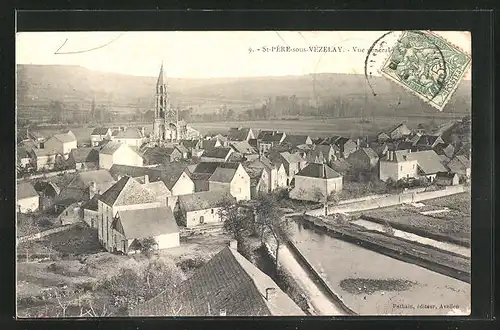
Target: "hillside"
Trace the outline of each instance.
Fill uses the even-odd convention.
[[[300,76],[196,79],[168,78],[172,103],[182,108],[192,107],[194,113],[207,113],[215,111],[224,105],[238,111],[260,106],[270,97],[295,97],[309,104],[323,104],[341,100],[349,104],[346,115],[355,116],[360,114],[390,116],[399,114],[410,115],[435,115],[437,111],[403,89],[384,78],[374,77],[370,81],[377,95],[373,95],[367,87],[364,75],[326,74],[309,75]],[[117,112],[133,112],[138,108],[145,111],[153,108],[154,92],[156,77],[142,77],[113,73],[93,71],[79,66],[37,65],[17,65],[17,86],[18,116],[24,118],[35,118],[47,115],[49,102],[56,100],[77,106],[81,111],[89,111],[93,96],[98,104],[102,104]],[[463,115],[470,113],[470,81],[463,81],[443,113]]]

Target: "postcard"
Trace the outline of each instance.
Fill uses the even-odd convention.
[[[471,34],[467,31],[207,31],[21,32],[16,35],[17,215],[16,301],[18,318],[225,316],[375,316],[470,315],[471,306]]]

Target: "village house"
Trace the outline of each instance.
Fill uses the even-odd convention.
[[[54,183],[49,181],[37,181],[34,185],[35,190],[36,190],[40,197],[39,205],[39,209],[46,210],[52,208],[55,200],[62,190]]]
[[[239,201],[244,200],[251,200],[250,177],[241,164],[238,164],[237,168],[233,168],[218,166],[208,180],[209,182],[209,191],[221,191],[229,193]]]
[[[77,149],[77,141],[73,133],[70,130],[69,132],[60,134],[56,134],[44,142],[44,149],[53,154],[59,154],[63,155],[66,159],[72,149]]]
[[[149,178],[146,174],[145,179],[143,185],[144,187],[152,192],[163,205],[168,206],[168,200],[171,196],[172,198],[172,193],[164,182],[162,181],[149,182]]]
[[[112,135],[112,140],[116,142],[125,144],[129,146],[139,148],[144,142],[144,130],[142,129],[133,128],[127,129],[125,126],[123,129],[119,131],[114,135]]]
[[[100,142],[107,140],[111,140],[112,136],[112,131],[110,128],[102,127],[96,127],[92,132],[90,136],[91,146],[96,147],[94,146],[98,146]]]
[[[209,149],[205,149],[201,156],[201,162],[226,162],[230,159],[229,158],[233,152],[233,148],[217,147],[215,148]]]
[[[90,147],[84,148],[79,148],[71,150],[68,160],[68,164],[72,164],[70,166],[78,170],[94,169],[98,168],[99,158],[99,151],[94,148]]]
[[[439,172],[436,174],[435,181],[436,185],[441,186],[449,186],[458,185],[459,183],[459,178],[458,174],[449,172]]]
[[[267,173],[268,181],[267,186],[270,192],[274,191],[278,188],[285,188],[287,185],[287,175],[283,163],[276,163],[271,162],[268,158],[264,156],[260,156],[259,158],[253,161],[245,163],[245,168],[259,168],[264,169]]]
[[[444,144],[439,144],[434,147],[433,149],[437,154],[441,156],[445,156],[446,158],[450,159],[454,156],[455,152],[455,148],[452,144],[448,144],[442,143]]]
[[[259,140],[258,141],[259,154],[264,154],[274,147],[281,144],[284,140],[286,138],[286,134],[284,133],[272,132],[274,133],[268,133],[263,135],[261,139]]]
[[[307,161],[301,157],[297,153],[283,152],[279,153],[277,152],[272,152],[267,156],[272,162],[277,163],[282,163],[285,169],[287,176],[287,186],[290,186],[294,178],[296,173],[298,173],[301,169],[305,167],[307,163]]]
[[[263,168],[259,168],[251,167],[244,166],[245,170],[248,174],[250,178],[251,199],[255,199],[262,193],[267,193],[270,191],[270,187],[268,186],[269,180],[268,173]]]
[[[296,147],[304,145],[312,145],[313,143],[311,138],[307,135],[292,135],[288,134],[284,139],[281,144],[290,146],[291,147]]]
[[[421,135],[418,139],[414,144],[414,145],[417,149],[417,151],[424,150],[434,149],[437,146],[444,143],[443,139],[439,136],[427,135]]]
[[[255,138],[253,130],[250,128],[243,128],[240,127],[236,128],[230,128],[229,132],[227,137],[229,141],[247,141]]]
[[[73,203],[81,202],[85,202],[91,199],[95,196],[104,192],[116,182],[107,170],[96,170],[92,171],[78,172],[77,174],[69,184],[61,189],[60,193],[54,198],[54,209],[57,213],[66,208]]]
[[[349,138],[344,137],[340,137],[333,141],[333,144],[337,146],[340,152],[341,157],[345,159],[347,159],[349,155],[358,149],[358,143],[355,141]]]
[[[361,148],[350,154],[347,160],[351,165],[351,169],[357,172],[368,172],[377,166],[379,160],[378,156],[374,150],[370,148]]]
[[[302,170],[295,175],[295,186],[290,193],[291,198],[300,200],[317,201],[323,201],[333,193],[341,191],[343,187],[343,177],[327,165],[325,164],[313,164],[308,165]]]
[[[101,148],[99,152],[99,168],[104,169],[110,169],[113,164],[129,165],[136,166],[143,166],[143,158],[137,151],[133,149],[127,144],[121,143],[114,141],[110,141]]]
[[[21,213],[27,213],[37,211],[39,208],[39,196],[32,184],[27,182],[22,182],[17,184],[16,194],[17,206],[17,211]]]
[[[410,160],[414,160],[417,161],[417,167],[418,171],[417,173],[417,177],[425,177],[433,182],[438,172],[447,172],[447,170],[441,162],[441,158],[432,150],[426,150],[424,151],[410,152],[406,157]]]
[[[101,195],[96,194],[89,200],[83,203],[80,209],[80,215],[82,220],[91,228],[97,228],[98,208],[98,204],[99,196]]]
[[[275,282],[234,249],[230,247],[226,247],[175,289],[173,294],[163,293],[141,304],[129,312],[130,316],[243,316],[253,317],[258,316],[304,316],[305,314],[293,301],[287,294],[283,292]]]
[[[98,238],[100,242],[107,251],[114,252],[129,253],[140,248],[141,240],[148,238],[154,238],[157,244],[157,249],[162,249],[179,246],[179,230],[176,224],[172,211],[160,202],[154,194],[134,179],[129,177],[123,177],[101,195],[98,201],[98,215],[97,222]]]
[[[314,145],[314,150],[318,153],[316,154],[320,155],[320,151],[323,158],[323,162],[328,164],[338,158],[340,150],[337,146],[333,145],[325,144],[317,144],[319,145]]]
[[[450,172],[458,174],[460,178],[465,179],[466,179],[470,178],[471,174],[471,163],[469,159],[463,155],[458,155],[454,157],[446,164],[446,166]]]
[[[188,151],[187,158],[196,157],[197,157],[201,156],[202,152],[203,152],[201,140],[195,139],[197,140],[182,140],[180,141],[180,145],[184,146]]]
[[[418,163],[416,159],[411,159],[408,157],[411,153],[411,150],[399,150],[395,151],[388,151],[384,159],[380,159],[379,166],[379,177],[381,181],[386,181],[390,179],[397,182],[398,180],[406,178],[416,178],[418,174]]]
[[[64,209],[62,209],[60,213],[57,216],[57,222],[61,225],[63,226],[76,223],[81,221],[81,211],[79,203],[76,203],[76,202],[69,205]]]
[[[310,150],[302,152],[299,152],[299,153],[303,159],[304,158],[307,162],[308,163],[314,163],[321,164],[325,162],[325,158],[321,150],[317,149],[315,150]]]
[[[386,130],[382,132],[377,135],[377,140],[380,142],[385,142],[390,141],[401,140],[405,138],[411,134],[413,132],[403,123],[401,123]]]
[[[40,149],[34,148],[31,152],[32,162],[34,163],[36,171],[50,170],[54,170],[58,158],[60,162],[64,161],[63,156],[47,149]]]
[[[247,160],[250,161],[258,158],[258,154],[256,150],[246,141],[236,141],[234,142],[230,142],[229,144],[230,146],[233,150],[233,155],[237,155],[240,156],[243,161]]]
[[[144,163],[148,165],[152,165],[163,164],[166,162],[173,162],[181,160],[183,158],[183,154],[175,147],[153,147],[144,149],[143,155]]]
[[[206,191],[187,195],[179,196],[174,214],[178,224],[190,228],[205,224],[221,223],[222,220],[219,211],[221,202],[226,199],[235,199],[226,192]]]
[[[168,206],[172,209],[174,208],[177,201],[177,197],[179,196],[191,194],[195,192],[195,184],[189,175],[186,168],[182,166],[173,167],[173,166],[167,170],[162,171],[161,180],[166,186],[171,193],[171,197],[167,197],[167,202]]]

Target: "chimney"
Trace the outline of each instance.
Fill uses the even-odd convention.
[[[97,187],[96,182],[92,181],[91,183],[90,181],[89,190],[89,199],[92,199],[97,192]]]
[[[141,134],[144,138],[145,134],[145,128],[143,127],[140,128]]]
[[[266,288],[265,293],[266,291],[266,298],[265,296],[266,301],[270,301],[273,297],[275,293],[276,289],[277,288]]]
[[[220,316],[226,316],[226,310],[224,309],[220,309],[219,317]]]
[[[149,177],[146,173],[146,175],[144,175],[144,183],[147,184],[149,183]]]
[[[231,240],[229,243],[229,247],[232,249],[236,250],[238,245],[236,240]]]
[[[125,132],[127,128],[126,126],[123,126],[123,131]]]

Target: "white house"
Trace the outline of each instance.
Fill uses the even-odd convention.
[[[143,159],[141,155],[136,151],[126,144],[114,141],[110,141],[105,145],[102,148],[99,152],[99,167],[103,169],[110,169],[113,164],[127,165],[136,166],[143,166]]]
[[[130,128],[131,129],[124,128],[124,129],[120,131],[115,135],[112,136],[112,140],[121,143],[127,144],[128,146],[135,147],[139,148],[144,142],[144,136],[142,131],[138,129]]]
[[[38,210],[39,204],[40,199],[38,194],[32,184],[27,182],[22,182],[17,184],[17,211],[22,213],[26,213]]]
[[[98,215],[97,219],[98,239],[106,250],[128,253],[137,248],[143,239],[153,237],[158,244],[158,249],[179,246],[179,232],[172,211],[162,203],[154,193],[132,178],[127,176],[122,178],[100,196],[98,203]]]
[[[44,149],[53,154],[62,154],[66,159],[71,150],[77,148],[77,141],[73,133],[71,131],[61,134],[57,134],[48,139],[44,144]]]
[[[224,192],[205,191],[187,195],[179,196],[175,210],[175,216],[177,220],[177,223],[182,224],[187,227],[194,227],[199,225],[208,224],[219,223],[222,221],[219,213],[220,207],[220,202],[226,198],[235,198]]]
[[[231,167],[232,168],[219,166],[215,170],[208,180],[209,184],[209,191],[221,191],[229,193],[239,201],[244,200],[250,200],[251,198],[250,177],[241,164],[237,164],[237,168]]]
[[[111,140],[112,136],[112,131],[110,128],[100,127],[96,127],[92,132],[90,136],[91,144],[93,146],[98,146],[100,142],[107,140]]]
[[[418,164],[417,160],[408,157],[411,152],[410,150],[398,150],[396,151],[388,151],[385,158],[380,159],[379,166],[379,177],[381,181],[386,181],[390,179],[397,181],[404,178],[413,178],[417,177],[418,173]]]
[[[290,193],[291,198],[302,200],[316,201],[317,202],[322,201],[334,192],[338,192],[342,190],[343,186],[343,177],[327,165],[323,164],[311,163],[295,175],[295,187]]]

